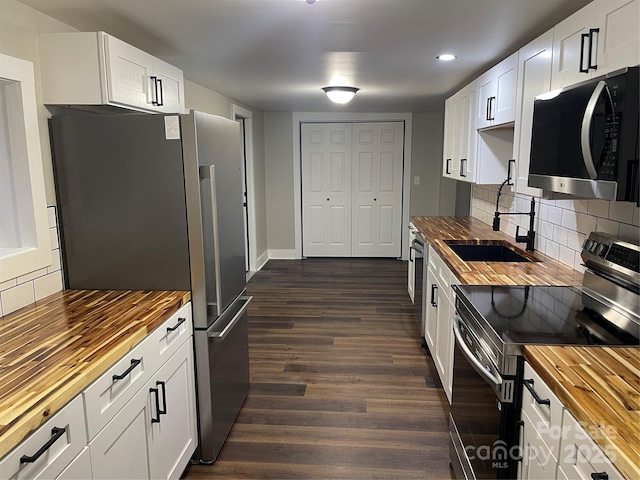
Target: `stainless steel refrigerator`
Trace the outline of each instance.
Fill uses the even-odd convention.
[[[186,115],[128,115],[73,114],[52,117],[50,125],[66,289],[190,290],[192,299],[198,411],[199,443],[194,459],[204,463],[215,461],[246,397],[249,385],[247,307],[251,299],[245,295],[246,278],[244,254],[243,193],[241,182],[240,132],[238,123],[221,117],[193,111]]]

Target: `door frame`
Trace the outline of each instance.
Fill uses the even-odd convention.
[[[245,170],[244,168],[247,193],[247,233],[249,244],[249,269],[248,276],[257,271],[256,238],[255,195],[254,157],[253,144],[253,113],[249,110],[233,103],[232,108],[232,119],[235,120],[239,117],[244,120],[245,158]]]
[[[301,166],[301,151],[302,147],[301,124],[306,123],[344,123],[404,121],[403,187],[402,199],[401,240],[401,251],[403,260],[407,260],[409,251],[408,236],[403,234],[409,223],[410,197],[411,157],[412,113],[368,113],[314,112],[293,112],[293,170],[294,192],[294,228],[295,232],[294,258],[298,259],[302,258],[302,189]]]

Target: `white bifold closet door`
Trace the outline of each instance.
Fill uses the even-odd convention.
[[[400,122],[302,124],[302,146],[303,256],[401,257],[401,229],[404,124]]]

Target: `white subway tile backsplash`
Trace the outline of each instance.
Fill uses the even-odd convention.
[[[23,307],[32,303],[34,303],[35,299],[33,282],[28,282],[0,292],[0,301],[2,304],[3,315],[6,315]]]
[[[548,256],[556,260],[560,259],[559,258],[559,251],[560,245],[557,243],[548,239],[546,243],[546,249],[544,253]]]
[[[48,217],[49,227],[57,227],[56,211],[55,207],[48,207],[47,210]]]
[[[619,223],[603,218],[597,218],[596,231],[607,233],[617,237],[619,233]]]
[[[0,316],[7,315],[44,297],[63,289],[62,280],[61,261],[58,238],[56,209],[53,205],[47,209],[51,247],[51,266],[32,272],[27,273],[19,277],[0,283]]]
[[[41,299],[47,296],[62,290],[62,277],[60,271],[57,271],[42,277],[35,279],[33,283],[33,287],[35,292],[35,297],[36,301]]]
[[[559,249],[559,253],[558,260],[566,265],[573,265],[575,262],[575,251],[570,248],[560,244]]]
[[[570,248],[575,251],[581,251],[584,241],[586,237],[585,235],[578,232],[572,230],[568,230],[568,234],[567,245]]]
[[[578,213],[572,210],[563,209],[562,214],[562,220],[561,225],[568,229],[575,230],[577,229]]]
[[[548,219],[549,205],[545,203],[541,203],[543,204],[539,204],[538,211],[538,218],[542,220],[547,221]]]
[[[568,241],[568,233],[567,229],[561,226],[555,224],[553,234],[552,240],[559,244],[566,246]]]
[[[20,284],[25,283],[29,281],[31,281],[39,277],[43,276],[47,274],[47,268],[43,268],[25,275],[21,276],[17,278],[17,283]]]
[[[51,249],[55,249],[59,248],[59,244],[57,232],[58,231],[57,227],[54,227],[49,229],[50,239]]]
[[[588,234],[596,229],[597,218],[586,214],[579,213],[577,216],[577,231],[584,234]]]
[[[549,207],[547,220],[551,223],[558,225],[562,224],[562,215],[563,209],[560,208],[555,206],[550,205]]]
[[[624,223],[631,224],[633,220],[635,204],[630,202],[611,202],[609,210],[609,219]]]
[[[619,238],[632,243],[640,244],[640,235],[638,227],[621,223],[619,226]]]
[[[588,200],[588,208],[587,213],[594,216],[606,218],[609,216],[609,201],[601,200]]]

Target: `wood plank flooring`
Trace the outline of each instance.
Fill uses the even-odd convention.
[[[390,259],[307,259],[298,261],[272,260],[250,280],[248,291],[254,298],[249,314],[251,389],[234,427],[216,463],[211,466],[193,465],[184,474],[185,479],[452,479],[449,467],[447,414],[448,407],[431,359],[421,347],[416,319],[418,314],[407,293],[407,262]]]

